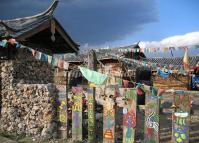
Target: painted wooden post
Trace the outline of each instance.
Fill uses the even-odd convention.
[[[66,86],[65,90],[66,94],[66,101],[65,99],[66,105],[66,138],[68,138],[69,125],[68,122],[69,124],[68,120],[68,116],[69,118],[68,113],[68,95],[69,81],[68,83],[69,79],[68,81],[69,76],[69,72],[67,70],[66,72],[66,83],[65,88]]]
[[[91,102],[90,103],[90,107],[92,106],[92,110],[91,107],[90,109],[90,116],[93,116],[93,119],[92,117],[90,118],[89,119],[90,124],[87,125],[89,126],[88,130],[89,128],[88,133],[88,142],[91,143],[95,142],[96,135],[95,132],[95,92],[96,92],[95,88],[91,88],[93,89],[89,91],[89,95],[91,96],[92,94],[92,97],[90,97],[90,102],[91,100],[93,100],[92,103],[92,104],[91,106]],[[92,70],[97,71],[97,59],[95,51],[93,49],[89,51],[88,56],[88,68]],[[88,84],[90,84],[89,82]]]
[[[95,118],[94,111],[94,105],[93,92],[93,88],[88,88],[87,90],[88,106],[88,141],[89,143],[93,143],[94,141],[94,135],[95,137],[94,132],[94,116]]]
[[[115,103],[114,102],[112,97],[111,99],[111,95],[114,96],[115,92],[114,88],[107,88],[105,92],[106,97],[105,98],[103,105],[103,143],[114,143],[115,141],[115,111],[114,107]]]
[[[83,91],[82,87],[72,87],[72,91],[74,95],[73,96],[72,114],[72,140],[75,141],[82,141],[82,99]]]
[[[172,124],[172,142],[175,143],[189,143],[189,135],[190,117],[190,95],[181,93],[174,93],[173,95],[174,99],[173,104],[174,104],[176,108],[172,115],[173,119]]]
[[[136,121],[136,116],[137,100],[137,96],[136,89],[128,88],[122,88],[120,89],[120,93],[123,97],[124,95],[126,99],[123,110],[123,143],[134,143],[135,141],[135,137]]]
[[[58,96],[59,112],[59,120],[61,123],[60,129],[61,133],[61,137],[63,138],[67,138],[67,109],[66,94],[66,86],[64,85],[56,85],[56,87],[58,91]]]
[[[159,143],[159,101],[160,101],[158,96],[157,95],[157,91],[154,89],[150,90],[148,90],[144,93],[146,94],[145,99],[145,121],[144,138],[144,142],[147,143]]]

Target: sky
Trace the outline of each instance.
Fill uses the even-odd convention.
[[[188,43],[189,44],[199,44],[199,39],[198,35],[199,29],[199,15],[198,17],[199,9],[198,10],[199,0],[59,0],[59,3],[54,15],[74,41],[81,45],[81,49],[88,48],[115,47],[131,45],[141,40],[143,47],[158,46],[169,46],[175,43],[176,46]],[[33,15],[41,12],[47,9],[53,0],[0,0],[0,19],[9,19]],[[190,55],[196,55],[199,53],[199,49],[190,49]],[[180,56],[183,52],[178,52],[176,56]],[[165,45],[165,41],[167,41]],[[166,55],[170,54],[163,54]]]

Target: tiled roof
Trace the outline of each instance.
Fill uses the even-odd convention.
[[[38,26],[44,22],[52,18],[52,15],[57,5],[58,1],[59,0],[55,0],[51,6],[44,12],[33,16],[21,18],[10,20],[1,20],[0,23],[0,37],[3,36],[9,35],[13,37],[17,37],[22,34]]]
[[[163,57],[159,57],[157,58],[147,58],[144,60],[149,61],[155,63],[157,63],[163,65],[173,65],[178,66],[180,67],[183,63],[183,57],[166,57],[168,58]],[[118,48],[115,48],[111,49],[99,49],[95,50],[97,57],[98,60],[111,59],[116,59],[112,57],[111,58],[110,54],[123,55],[124,55],[124,52],[120,52],[122,51]],[[74,55],[66,56],[65,60],[72,62],[80,62],[86,61],[87,57],[87,55],[88,51],[83,54],[81,54],[77,56]],[[199,60],[199,56],[191,56],[193,57],[189,57],[190,65],[191,66],[195,66]],[[138,65],[133,63],[129,66],[132,70],[133,69],[137,67],[138,67]]]
[[[160,57],[158,58],[147,58],[148,61],[161,64],[164,65],[164,64],[167,65],[179,65],[179,66],[183,64],[183,57],[172,57],[168,58]],[[189,57],[190,66],[195,66],[199,60],[199,56],[191,56],[193,57]]]

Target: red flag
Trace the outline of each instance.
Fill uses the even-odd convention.
[[[59,58],[58,65],[59,68],[63,68],[64,66],[64,61],[60,59]]]
[[[129,81],[127,80],[123,80],[123,85],[126,89],[128,87]]]

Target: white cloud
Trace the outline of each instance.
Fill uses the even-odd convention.
[[[199,44],[199,32],[191,32],[193,33],[188,33],[184,35],[179,35],[166,38],[160,41],[143,41],[139,43],[139,46],[142,48],[158,48],[173,47],[177,47],[190,46]]]

